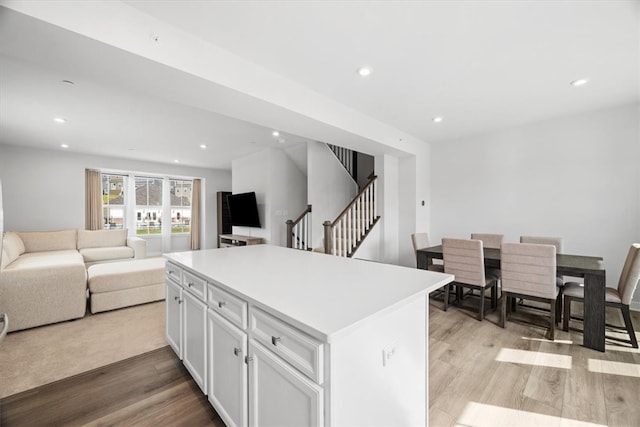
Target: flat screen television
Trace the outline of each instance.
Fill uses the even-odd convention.
[[[232,194],[227,196],[228,205],[231,218],[231,222],[233,226],[238,226],[255,227],[260,228],[261,226],[257,205],[255,192],[246,192],[248,193]]]

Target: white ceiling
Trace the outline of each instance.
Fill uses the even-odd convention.
[[[561,116],[639,101],[640,37],[639,29],[640,1],[432,1],[426,2],[218,1],[144,1],[126,1],[130,6],[308,88],[426,142],[443,143],[451,139]],[[284,145],[274,139],[269,128],[217,114],[188,99],[206,91],[208,82],[5,8],[0,9],[0,143],[53,148],[67,142],[73,151],[168,162],[178,159],[183,164],[213,168],[230,168],[231,160],[267,146],[290,148],[307,138],[286,134]],[[374,73],[364,80],[355,73],[360,65],[373,66]],[[568,83],[584,76],[591,81],[578,89]],[[63,126],[52,122],[60,114],[69,120]],[[436,114],[445,118],[439,125],[430,121]],[[72,86],[61,83],[64,78],[77,83]],[[203,143],[210,147],[205,151],[197,147]]]

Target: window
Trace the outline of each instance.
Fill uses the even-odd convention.
[[[171,223],[171,233],[190,233],[191,210],[192,180],[182,180],[172,179],[169,181],[170,185]]]
[[[123,229],[125,220],[125,189],[126,177],[120,175],[102,174],[103,220],[103,229]]]
[[[142,235],[161,234],[162,226],[162,204],[163,180],[158,178],[135,177],[136,205],[136,235]]]

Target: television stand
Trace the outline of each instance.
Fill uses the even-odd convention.
[[[242,235],[228,234],[220,234],[219,237],[219,248],[239,246],[255,245],[264,243],[263,238],[259,237],[246,236]]]

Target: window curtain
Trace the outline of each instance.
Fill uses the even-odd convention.
[[[190,250],[200,250],[200,221],[201,199],[201,179],[194,179],[192,185],[191,215],[190,244]]]
[[[88,230],[99,230],[103,228],[102,195],[102,179],[100,171],[88,169],[85,169],[85,228]]]

